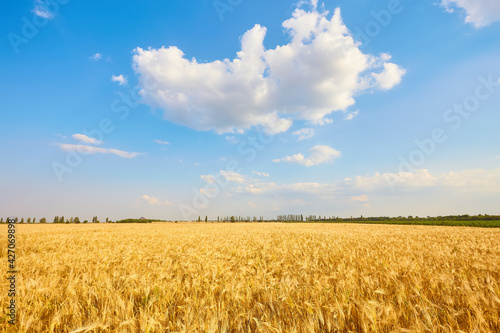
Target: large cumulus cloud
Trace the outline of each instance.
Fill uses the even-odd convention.
[[[290,43],[267,50],[263,44],[267,29],[257,24],[241,37],[241,50],[234,59],[200,63],[194,58],[188,59],[182,51],[175,46],[145,49],[139,47],[134,50],[133,66],[139,78],[143,100],[147,104],[163,110],[165,119],[199,130],[214,130],[219,133],[241,131],[254,126],[261,126],[269,132],[276,133],[286,131],[291,125],[293,120],[304,120],[319,124],[324,123],[325,117],[332,112],[345,110],[355,103],[355,96],[367,91],[391,89],[400,82],[405,70],[391,62],[388,53],[377,56],[362,53],[347,27],[343,23],[340,10],[336,9],[333,14],[318,10],[314,2],[311,10],[297,8],[291,18],[282,23],[290,37]]]

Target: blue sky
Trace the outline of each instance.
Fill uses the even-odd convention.
[[[266,2],[262,1],[138,1],[110,2],[58,0],[3,1],[1,13],[0,88],[2,92],[0,146],[2,152],[0,210],[5,215],[53,219],[54,215],[109,218],[146,217],[177,220],[230,215],[275,217],[280,214],[344,216],[479,214],[499,214],[500,184],[500,81],[500,4],[497,0],[383,1]]]

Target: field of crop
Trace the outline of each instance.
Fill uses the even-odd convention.
[[[150,224],[17,225],[18,301],[18,326],[10,327],[3,316],[0,326],[2,332],[329,332],[500,332],[500,230],[461,227],[339,224],[289,224],[267,223],[215,224],[207,223],[154,223]],[[7,226],[2,224],[0,274],[6,276]],[[3,312],[7,307],[7,283],[1,283],[0,302]]]

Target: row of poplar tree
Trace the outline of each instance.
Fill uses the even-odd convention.
[[[68,219],[65,219],[64,216],[55,216],[53,222],[53,223],[88,223],[88,220],[84,220],[83,222],[80,221],[79,217],[72,217]],[[16,223],[37,223],[35,218],[29,218],[25,221],[24,217],[20,220],[17,218],[15,219]],[[96,215],[92,219],[92,223],[100,223]],[[47,223],[47,222],[46,218],[41,218],[38,223]],[[111,223],[111,222],[108,217],[107,219],[106,217],[106,223]],[[4,219],[0,217],[0,223],[4,223]],[[8,222],[9,218],[5,218],[5,223]]]

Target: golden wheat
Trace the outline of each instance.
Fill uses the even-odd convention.
[[[34,332],[393,332],[500,332],[500,230],[455,227],[334,224],[256,224],[154,223],[123,225],[17,225],[18,279],[17,283],[18,325],[10,328],[3,317],[1,331]],[[7,307],[7,283],[3,283],[0,298],[3,309]],[[0,273],[5,277],[7,268],[6,250],[2,250]],[[7,249],[7,229],[4,224],[0,230],[6,236],[1,238],[0,248]]]

